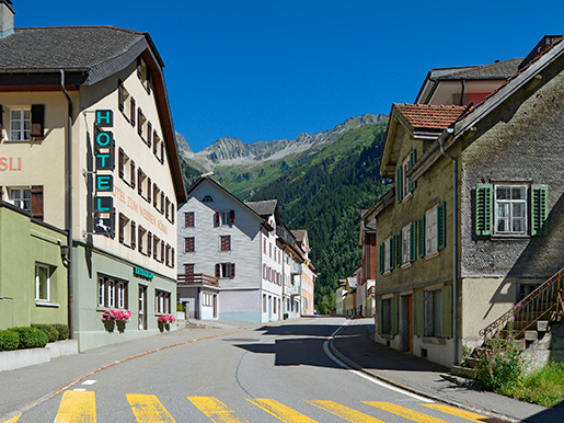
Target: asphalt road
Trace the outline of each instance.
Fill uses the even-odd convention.
[[[396,389],[392,389],[350,370],[345,369],[333,360],[327,352],[326,341],[343,324],[343,318],[307,319],[276,325],[176,347],[120,364],[98,373],[83,382],[25,412],[19,418],[18,423],[65,422],[82,423],[105,422],[111,423],[158,422],[222,422],[226,423],[249,422],[265,423],[282,421],[300,423],[384,422],[395,423],[414,421],[429,423],[449,422],[461,423],[470,421],[429,407],[437,404]]]

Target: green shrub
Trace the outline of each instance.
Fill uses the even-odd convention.
[[[30,327],[35,328],[40,330],[47,335],[49,343],[57,341],[59,337],[59,334],[57,330],[54,326],[55,325],[47,324],[32,324]]]
[[[496,392],[502,392],[519,383],[520,377],[523,370],[523,363],[521,357],[521,351],[510,333],[506,339],[496,336],[487,343],[483,349],[479,350],[478,354],[479,362],[476,368],[477,373],[475,382],[478,387]]]
[[[177,303],[176,307],[176,311],[180,312],[184,312],[184,305],[181,303]]]
[[[67,340],[69,337],[70,333],[68,325],[64,324],[54,324],[53,326],[55,327],[58,332],[59,336],[58,335],[58,340]]]
[[[19,334],[19,342],[20,340],[19,349],[30,348],[34,348],[43,347],[47,344],[48,340],[47,335],[40,330],[35,328],[29,327],[18,327],[10,329]]]
[[[2,330],[0,333],[0,351],[5,351],[14,350],[18,349],[20,341],[19,334],[12,330]]]

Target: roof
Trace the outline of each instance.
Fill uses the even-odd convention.
[[[261,216],[269,216],[275,214],[276,209],[277,205],[277,200],[267,200],[263,201],[251,202],[246,202],[245,205],[252,209],[256,213]]]
[[[394,104],[405,121],[415,130],[421,129],[442,130],[446,129],[456,121],[467,108],[467,106],[448,105],[410,104]]]
[[[307,236],[307,230],[291,230],[292,233],[298,242],[303,242],[305,237]]]
[[[487,65],[473,66],[475,67],[444,75],[436,79],[445,80],[477,79],[483,80],[486,79],[508,79],[516,73],[520,64],[523,60],[523,58],[516,58],[503,61],[497,61],[493,64]]]
[[[0,54],[2,58],[0,69],[4,70],[19,69],[68,69],[91,69],[102,62],[125,54],[131,45],[144,38],[143,33],[109,26],[68,26],[59,27],[16,28],[13,35],[0,39]]]
[[[238,203],[244,208],[248,210],[253,216],[261,222],[261,224],[271,230],[267,222],[251,208],[236,197],[230,192],[219,184],[218,182],[214,180],[209,176],[201,176],[188,190],[185,195],[189,198],[197,188],[205,182],[209,183],[220,190],[224,193],[234,201]]]

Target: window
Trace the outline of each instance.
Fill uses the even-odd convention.
[[[548,235],[548,186],[544,185],[506,184],[478,184],[476,188],[475,215],[475,235],[480,236],[500,235],[527,236]]]
[[[98,307],[102,307],[123,309],[127,308],[128,293],[127,289],[128,283],[125,281],[101,275],[98,275]]]
[[[214,223],[216,227],[221,226],[229,226],[234,225],[235,221],[235,213],[234,209],[229,211],[216,211],[214,217]]]
[[[185,227],[195,227],[195,213],[193,212],[187,212],[189,213],[185,213]]]
[[[411,182],[411,178],[407,177],[407,172],[412,168],[416,161],[416,151],[414,148],[410,153],[403,161],[400,166],[396,170],[396,177],[395,181],[396,193],[396,197],[397,203],[401,203],[407,197],[409,193],[413,192],[416,186],[416,182]]]
[[[194,274],[195,272],[195,264],[184,264],[184,273],[188,275],[189,274]]]
[[[267,299],[265,294],[263,294],[263,312],[265,312],[266,314],[267,308]]]
[[[135,162],[128,157],[122,148],[119,148],[118,153],[118,165],[119,175],[121,179],[133,188],[135,187],[136,183],[136,169]]]
[[[156,131],[153,131],[153,152],[156,158],[162,163],[164,162],[164,144],[160,137],[158,135]]]
[[[144,247],[147,243],[147,230],[145,229],[141,226],[139,226],[138,229],[138,251],[143,254],[144,254]]]
[[[157,236],[153,235],[153,258],[157,261],[159,261],[160,245],[161,245],[160,240]]]
[[[402,264],[405,264],[411,262],[411,225],[406,225],[402,230]]]
[[[386,239],[383,246],[384,246],[384,273],[387,272],[391,271],[392,267],[391,266],[392,261],[391,256],[391,237],[387,239]]]
[[[214,201],[212,197],[208,195],[207,195],[203,198],[202,202],[205,203],[213,202]]]
[[[35,299],[40,301],[50,302],[50,270],[48,266],[36,263],[35,268]]]
[[[15,141],[26,141],[31,139],[31,109],[12,109],[10,112],[10,140]]]
[[[212,307],[213,305],[213,303],[214,295],[210,293],[204,292],[203,294],[203,298],[202,305],[206,307]]]
[[[195,252],[195,238],[193,237],[188,237],[190,238],[185,238],[185,252]]]
[[[442,292],[439,288],[438,290],[426,291],[424,292],[425,322],[425,336],[436,337],[442,337]]]
[[[130,219],[121,213],[119,215],[119,223],[118,221],[119,226],[118,230],[119,236],[119,242],[127,246],[131,246],[135,241],[132,237],[132,230],[133,226],[131,223]]]
[[[220,251],[231,251],[231,237],[229,236],[220,236]]]
[[[494,226],[496,234],[526,234],[527,230],[527,186],[519,185],[495,185],[495,224]]]
[[[157,289],[155,291],[155,314],[167,314],[171,312],[171,292],[162,291]]]
[[[432,255],[438,251],[438,247],[437,210],[437,206],[426,212],[425,219],[425,225],[426,255]]]
[[[9,188],[9,201],[15,206],[23,209],[27,211],[31,211],[31,189],[25,188]]]
[[[216,277],[219,278],[234,278],[235,276],[235,263],[219,263],[217,264],[216,265]]]

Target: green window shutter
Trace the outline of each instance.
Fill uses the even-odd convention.
[[[547,202],[548,198],[548,186],[544,185],[532,185],[531,190],[531,236],[548,235],[548,206]]]
[[[425,256],[425,215],[424,215],[419,218],[418,223],[418,243],[419,257],[422,258]]]
[[[396,196],[397,203],[401,203],[401,202],[403,198],[403,194],[402,173],[402,167],[400,163],[400,165],[396,171],[396,178],[395,182]]]
[[[393,335],[398,334],[398,297],[394,295],[391,299],[391,334]]]
[[[416,336],[422,337],[424,333],[424,299],[422,290],[414,292],[415,304],[415,332]]]
[[[477,236],[487,236],[492,235],[493,217],[493,188],[492,184],[478,184],[476,188],[475,215],[475,232]]]
[[[412,263],[416,261],[417,257],[416,251],[417,245],[416,238],[416,222],[412,222],[410,225],[410,260]]]
[[[394,269],[395,265],[395,236],[391,236],[389,239],[390,259],[390,271]]]
[[[383,242],[380,246],[380,257],[379,264],[380,274],[383,274],[384,272],[384,261],[385,255],[384,244]]]
[[[382,332],[382,323],[383,319],[382,312],[382,300],[380,297],[377,302],[377,309],[378,315],[377,313],[378,319],[378,333],[381,334]]]
[[[438,243],[438,250],[443,250],[446,246],[446,203],[442,201],[437,207],[437,227],[438,235],[437,233]]]
[[[412,168],[416,162],[417,158],[417,154],[415,149],[411,151],[410,158],[410,168]],[[410,182],[410,191],[412,192],[415,190],[417,183],[418,182],[412,181],[414,182]]]
[[[396,246],[396,265],[398,268],[401,267],[402,263],[402,232],[400,231],[396,236],[396,240],[395,244]]]
[[[453,310],[452,303],[452,285],[447,285],[442,288],[441,292],[442,310],[442,336],[446,338],[452,338],[453,334],[453,318],[452,314]]]

